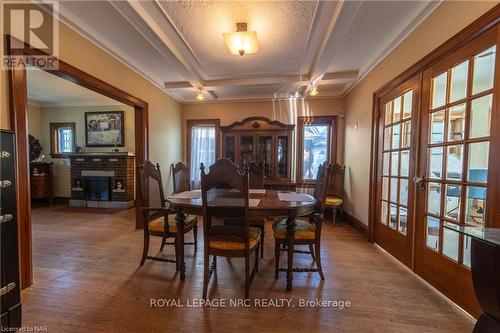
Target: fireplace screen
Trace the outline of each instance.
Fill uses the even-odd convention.
[[[111,200],[111,186],[110,177],[98,176],[91,177],[84,177],[84,194],[86,200],[99,201],[107,201]]]

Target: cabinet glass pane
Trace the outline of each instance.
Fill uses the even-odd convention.
[[[225,151],[224,157],[229,159],[234,162],[235,162],[235,137],[231,136],[232,137],[226,137],[225,140],[224,153]]]
[[[384,131],[384,150],[389,150],[391,145],[391,127],[386,127]]]
[[[400,147],[400,124],[396,124],[398,125],[393,125],[392,136],[392,149],[396,149]]]
[[[478,143],[473,143],[469,144],[468,168],[467,173],[467,177],[469,181],[474,182],[481,182],[486,183],[488,174],[489,150],[489,142],[480,142]]]
[[[308,180],[315,180],[318,169],[328,158],[328,147],[329,129],[329,125],[306,125],[304,128],[304,140],[303,155],[304,159],[303,164],[303,179]]]
[[[388,153],[383,153],[383,163],[382,174],[385,175],[389,175],[390,156],[390,153],[386,152]]]
[[[258,136],[258,156],[257,160],[259,168],[264,171],[264,177],[271,177],[272,159],[272,136]]]
[[[465,221],[466,223],[479,226],[484,226],[485,224],[486,199],[486,195],[487,189],[483,187],[474,187],[468,186],[466,194]]]
[[[427,216],[426,231],[426,243],[427,247],[428,247],[435,251],[438,251],[439,247],[439,228],[440,224],[439,219],[429,216]]]
[[[396,178],[391,178],[390,181],[390,201],[397,203],[398,189],[398,179]]]
[[[381,195],[383,200],[388,200],[388,196],[389,178],[387,177],[382,177],[382,193]]]
[[[471,108],[470,129],[469,138],[475,138],[482,137],[490,135],[491,120],[492,104],[492,94],[491,94],[475,99],[471,103]]]
[[[399,203],[406,206],[408,203],[408,187],[409,183],[407,179],[400,179],[400,188]]]
[[[465,117],[465,104],[461,104],[448,109],[448,141],[455,141],[464,139]]]
[[[464,265],[470,268],[471,266],[470,258],[471,256],[471,238],[467,236],[464,236],[463,247],[463,265]]]
[[[427,188],[427,212],[435,215],[440,216],[441,196],[441,184],[439,183],[435,183],[429,182]]]
[[[401,109],[402,103],[401,98],[400,96],[393,100],[394,105],[393,114],[393,122],[396,122],[400,120],[401,118]]]
[[[277,154],[276,177],[279,178],[287,178],[288,174],[288,168],[287,164],[288,158],[288,137],[286,136],[279,136],[277,141]]]
[[[430,148],[429,151],[429,158],[428,177],[431,178],[441,179],[442,177],[443,155],[443,147],[438,147],[434,148]]]
[[[402,130],[401,147],[404,148],[410,147],[411,141],[411,122],[410,121],[402,123]]]
[[[445,72],[440,75],[434,78],[433,77],[433,81],[432,88],[433,86],[432,101],[432,109],[445,105],[446,100],[447,78],[447,72]]]
[[[451,69],[451,81],[450,102],[453,102],[462,99],[466,97],[467,90],[468,62],[468,60],[456,66]]]
[[[445,209],[444,216],[448,218],[456,221],[460,221],[460,207],[461,187],[460,185],[448,184],[446,186],[446,194]]]
[[[390,171],[391,176],[398,176],[399,174],[399,152],[392,152],[391,155],[391,173]]]
[[[254,161],[254,137],[252,136],[244,136],[240,137],[240,158],[242,162],[248,161],[246,162]]]
[[[392,121],[392,101],[391,101],[387,103],[386,103],[385,107],[385,111],[384,124],[387,125],[391,123]]]
[[[393,228],[391,229],[396,229],[397,227],[397,212],[398,210],[397,205],[391,204],[390,205],[390,210],[389,223],[389,227]]]
[[[447,149],[446,179],[461,180],[462,176],[463,160],[463,145],[455,145],[453,146],[448,146]]]
[[[407,225],[407,208],[401,207],[399,207],[399,220],[398,231],[404,235],[406,235]]]
[[[433,144],[438,143],[442,143],[444,140],[444,124],[445,114],[444,110],[443,110],[431,114],[431,124],[430,143]]]
[[[443,244],[442,253],[446,256],[454,260],[454,261],[458,261],[459,241],[459,233],[455,232],[455,231],[447,229],[448,228],[443,228]]]
[[[401,151],[400,158],[401,158],[400,167],[400,176],[404,177],[408,177],[409,175],[409,163],[410,151],[408,150],[403,150],[405,151]]]
[[[412,109],[412,101],[413,93],[411,89],[410,91],[409,91],[403,95],[403,119],[405,119],[411,117]]]
[[[489,89],[493,88],[495,66],[496,46],[490,48],[479,54],[474,57],[473,91],[473,95]]]
[[[380,222],[385,225],[387,225],[388,209],[388,203],[384,201],[382,201],[381,204],[381,217]]]

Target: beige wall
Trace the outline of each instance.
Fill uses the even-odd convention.
[[[47,108],[29,104],[28,113],[28,129],[29,133],[39,140],[43,148],[42,154],[46,156],[45,161],[49,161],[53,162],[54,185],[54,196],[59,197],[70,197],[70,166],[69,159],[59,158],[51,158],[50,153],[50,123],[57,122],[75,122],[76,141],[75,143],[82,147],[82,151],[90,152],[111,151],[113,148],[105,147],[85,147],[85,120],[84,116],[85,112],[100,111],[124,111],[125,128],[124,132],[125,138],[125,147],[117,147],[122,151],[135,152],[135,139],[134,110],[132,107],[124,105],[110,106],[93,106],[71,107],[53,107]]]
[[[468,2],[458,1],[445,1],[415,30],[345,97],[345,147],[346,181],[345,187],[346,195],[346,210],[356,218],[367,225],[368,221],[369,176],[370,166],[370,153],[372,102],[373,93],[378,89],[464,28],[498,3],[495,2],[472,1]]]
[[[169,168],[170,164],[181,159],[181,136],[182,132],[181,121],[181,105],[174,99],[127,67],[123,64],[68,27],[60,23],[60,59],[130,94],[147,102],[149,106],[149,145],[150,159],[161,164],[164,175],[164,181],[167,192],[171,191]],[[10,128],[7,107],[8,86],[5,84],[6,72],[2,70],[0,74],[0,83],[2,83],[0,94],[1,119],[0,128]]]
[[[289,124],[295,124],[297,116],[322,116],[339,115],[337,151],[337,161],[343,164],[344,136],[344,104],[342,99],[336,98],[310,98],[306,99],[298,99],[267,101],[249,101],[227,102],[205,102],[182,105],[183,127],[183,138],[187,136],[187,119],[220,119],[222,125],[228,125],[236,121],[240,121],[247,117],[256,116],[262,116]],[[185,142],[184,143],[184,154],[185,160],[187,160]]]

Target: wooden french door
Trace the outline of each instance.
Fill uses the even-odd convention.
[[[412,268],[414,225],[413,221],[414,205],[414,185],[412,181],[414,175],[416,151],[418,115],[420,92],[420,74],[380,98],[378,124],[379,140],[378,145],[379,156],[378,160],[376,220],[375,233],[375,241],[390,253],[406,265]]]
[[[493,184],[498,184],[500,147],[500,119],[496,106],[499,70],[499,61],[496,55],[498,32],[496,26],[424,71],[422,78],[422,93],[420,117],[419,154],[415,184],[417,192],[415,254],[415,271],[471,314],[477,314],[479,309],[473,290],[470,269],[470,239],[442,227],[446,223],[480,226],[498,226],[498,210],[500,189]]]

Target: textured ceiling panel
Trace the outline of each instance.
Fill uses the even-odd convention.
[[[227,76],[240,77],[245,76],[297,72],[302,72],[306,73],[308,69],[301,69],[318,2],[314,1],[279,1],[275,2],[247,1],[160,1],[159,3],[181,36],[190,48],[201,65],[212,78]],[[240,57],[231,55],[225,45],[222,33],[236,31],[236,22],[248,22],[248,30],[257,31],[260,50],[257,54]]]

